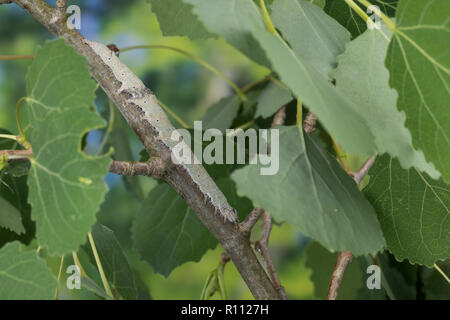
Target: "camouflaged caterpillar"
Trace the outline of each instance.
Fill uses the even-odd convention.
[[[128,101],[140,107],[144,113],[144,119],[159,133],[159,137],[172,153],[173,149],[179,142],[171,139],[172,133],[175,129],[162,109],[159,105],[156,98],[153,94],[135,74],[124,64],[120,60],[107,46],[93,41],[85,40],[85,43],[90,46],[93,50],[111,70],[117,80],[121,82],[121,86],[117,93],[126,92],[132,96]],[[237,213],[235,209],[231,207],[223,194],[205,170],[202,165],[196,164],[185,164],[181,163],[191,179],[205,196],[205,205],[208,201],[213,205],[216,214],[223,215],[224,221],[237,222]]]

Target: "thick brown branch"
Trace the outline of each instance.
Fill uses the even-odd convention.
[[[181,195],[203,223],[218,240],[227,252],[256,299],[281,299],[280,295],[273,285],[262,266],[258,261],[247,237],[241,233],[236,224],[229,222],[224,222],[223,218],[215,214],[215,207],[210,203],[205,204],[205,199],[208,199],[208,195],[198,187],[193,179],[186,171],[185,167],[171,163],[171,152],[161,141],[159,134],[143,117],[142,109],[129,101],[130,95],[120,90],[122,83],[117,79],[112,71],[85,41],[77,30],[68,28],[66,24],[57,23],[55,9],[42,0],[12,0],[29,13],[46,28],[57,36],[65,39],[68,44],[74,47],[75,51],[82,55],[86,58],[91,74],[109,97],[115,104],[129,124],[134,130],[149,153],[156,152],[168,165],[164,179]]]

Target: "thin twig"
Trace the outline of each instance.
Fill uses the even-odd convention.
[[[252,229],[256,223],[259,219],[259,218],[264,211],[264,209],[260,208],[255,208],[255,209],[251,211],[244,221],[243,221],[239,224],[239,228],[243,234],[248,235],[249,235]]]
[[[283,106],[275,113],[271,127],[284,125],[286,116],[286,106]]]
[[[143,176],[151,176],[155,178],[159,179],[163,177],[166,171],[165,164],[161,158],[156,157],[151,159],[147,162],[137,162],[119,161],[113,160],[110,165],[109,170],[111,172],[119,175],[130,176],[142,175]],[[6,155],[8,161],[29,161],[33,156],[32,150],[29,149],[25,150],[0,150],[0,156]]]
[[[327,300],[336,300],[338,295],[339,289],[346,269],[348,265],[352,259],[352,253],[348,251],[339,252],[336,262],[331,278],[330,282],[327,296]]]
[[[32,151],[28,149],[29,150],[0,150],[0,156],[6,155],[8,161],[12,161],[29,160],[32,156]]]
[[[116,161],[112,161],[109,170],[111,172],[119,175],[132,176],[140,175],[145,176],[151,176],[159,179],[163,177],[166,170],[164,162],[161,158],[152,158],[147,162],[138,162]]]
[[[287,298],[285,290],[280,281],[274,264],[270,254],[269,247],[269,240],[272,227],[272,223],[271,218],[269,214],[264,211],[261,215],[262,222],[261,225],[261,235],[260,240],[255,243],[255,247],[260,253],[264,260],[266,264],[268,273],[275,288],[279,293],[283,300],[286,300]]]
[[[317,119],[316,115],[310,111],[309,111],[303,123],[303,125],[304,131],[308,134],[306,135],[311,135],[315,130],[315,124],[316,126]]]
[[[375,162],[376,154],[372,156],[362,165],[362,167],[358,170],[360,171],[350,173],[350,175],[354,180],[357,184],[359,186],[364,178],[367,174],[369,170]]]

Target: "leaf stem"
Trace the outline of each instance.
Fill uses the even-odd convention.
[[[13,140],[18,142],[19,137],[18,137],[14,135],[4,134],[0,134],[0,138],[6,139]]]
[[[347,157],[346,153],[344,152],[338,143],[333,136],[330,136],[332,140],[333,144],[333,147],[336,153],[338,160],[341,164],[344,169],[347,173],[351,172]]]
[[[0,55],[0,60],[16,60],[29,59],[33,59],[34,57],[34,55]]]
[[[352,0],[344,0],[349,7],[354,11],[366,22],[370,20],[369,16]]]
[[[302,116],[302,101],[299,99],[297,99],[297,117],[296,124],[298,125],[302,125],[303,121]]]
[[[133,46],[120,49],[121,53],[137,49],[165,49],[174,51],[182,54],[190,58],[196,62],[212,72],[226,81],[236,92],[241,100],[244,101],[246,100],[245,95],[237,85],[229,78],[219,70],[204,60],[188,52],[178,48],[170,46],[164,45],[136,45],[138,46]]]
[[[433,267],[443,276],[446,281],[450,284],[450,280],[449,278],[437,264],[434,264]]]
[[[93,237],[91,232],[88,233],[88,238],[92,249],[97,266],[99,272],[105,289],[105,291],[111,298],[115,297],[113,295],[107,279],[104,272],[98,253],[95,244]]]
[[[80,262],[76,252],[74,251],[73,250],[72,254],[74,262],[77,266],[79,269],[81,276],[82,276],[86,277],[87,275],[82,266]]]
[[[22,127],[20,121],[20,109],[22,102],[27,100],[30,98],[26,97],[23,97],[19,99],[16,105],[16,121],[20,136],[20,141],[18,140],[19,144],[20,143],[28,149],[30,146],[25,137],[25,135]]]
[[[115,119],[115,109],[112,100],[108,98],[109,113],[109,117],[108,126],[103,137],[102,138],[97,154],[101,153],[108,140],[110,135],[113,130]]]
[[[59,270],[57,279],[58,285],[57,287],[56,287],[54,300],[56,300],[58,299],[58,295],[59,283],[61,278],[62,270],[64,262],[64,255],[61,257]]]
[[[265,23],[269,32],[272,34],[276,34],[276,31],[274,26],[272,22],[269,14],[265,4],[264,0],[260,0],[260,6],[262,10]]]
[[[185,122],[174,112],[166,105],[161,101],[158,98],[157,100],[158,102],[165,111],[171,116],[182,126],[186,129],[189,129],[189,125]]]

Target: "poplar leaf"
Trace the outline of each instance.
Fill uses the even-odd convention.
[[[0,300],[48,300],[54,298],[56,289],[58,284],[56,279],[46,265],[45,261],[40,258],[35,250],[25,251],[22,245],[17,241],[6,244],[0,250]]]
[[[449,106],[450,96],[450,52],[448,48],[448,41],[450,37],[450,21],[449,17],[450,7],[450,1],[430,1],[426,0],[408,1],[401,0],[397,8],[396,25],[386,60],[386,64],[391,74],[390,85],[398,91],[399,95],[397,108],[406,113],[406,125],[412,134],[413,144],[415,148],[423,150],[426,159],[434,164],[446,183],[450,182],[450,128],[448,124],[450,120]]]
[[[27,90],[30,103],[25,107],[28,114],[30,129],[26,132],[33,149],[33,157],[28,178],[29,190],[29,202],[33,208],[32,217],[36,222],[36,234],[39,245],[47,247],[50,253],[61,255],[77,249],[84,241],[95,220],[95,216],[104,198],[107,188],[103,180],[108,171],[110,161],[108,155],[97,157],[88,156],[81,151],[81,142],[83,135],[93,129],[103,127],[106,123],[96,112],[93,104],[96,86],[89,73],[85,58],[75,53],[74,49],[66,44],[64,40],[59,40],[48,42],[38,50],[27,74]]]

